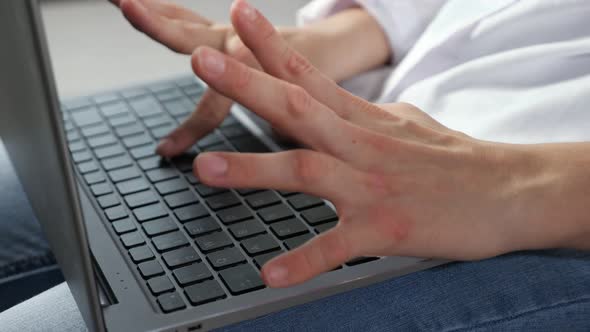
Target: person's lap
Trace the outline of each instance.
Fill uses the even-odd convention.
[[[434,330],[438,331],[487,330],[585,331],[590,329],[590,252],[552,250],[523,253],[516,253],[479,262],[455,263],[408,275],[306,304],[226,327],[223,331],[270,330],[274,331],[309,330],[339,331],[346,330],[379,331],[396,330]],[[0,326],[6,331],[78,330],[83,329],[83,324],[66,285],[60,285],[0,315]]]

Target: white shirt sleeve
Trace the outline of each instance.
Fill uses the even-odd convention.
[[[357,6],[361,6],[376,19],[383,29],[386,34],[396,62],[401,61],[424,31],[431,21],[436,15],[446,0],[313,0],[298,12],[298,23],[301,25],[308,24],[336,13],[345,9]]]

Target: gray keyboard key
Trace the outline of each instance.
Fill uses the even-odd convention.
[[[205,148],[209,146],[215,145],[223,142],[223,141],[222,137],[215,132],[214,132],[207,135],[198,141],[197,146],[200,148]]]
[[[302,245],[312,238],[314,237],[311,233],[307,233],[296,237],[285,240],[284,243],[288,249],[292,250]]]
[[[283,204],[279,204],[277,205],[268,207],[262,209],[258,211],[258,215],[261,217],[264,222],[268,224],[274,222],[287,218],[294,216],[291,210],[287,205]]]
[[[120,126],[116,128],[115,129],[115,133],[121,138],[138,134],[144,133],[144,131],[145,131],[143,127],[137,123],[134,123],[123,126]]]
[[[157,295],[168,292],[174,290],[174,286],[171,282],[168,277],[164,275],[165,276],[161,276],[150,279],[147,283],[148,287],[153,295]]]
[[[198,198],[193,192],[189,191],[185,191],[178,193],[169,195],[164,197],[164,199],[169,207],[173,209],[179,207],[186,205],[192,204],[198,202]]]
[[[102,123],[102,119],[98,113],[97,107],[89,107],[72,113],[71,116],[72,119],[77,126],[82,127]]]
[[[137,230],[136,229],[136,227],[132,220],[128,218],[126,218],[121,220],[115,221],[111,224],[116,233],[120,235],[126,233]]]
[[[123,144],[128,148],[132,148],[148,144],[153,142],[152,138],[150,137],[146,134],[140,134],[138,135],[130,136],[122,139]]]
[[[266,287],[265,286],[258,272],[250,264],[244,264],[221,271],[220,274],[222,279],[232,294],[236,295],[245,293]]]
[[[148,190],[149,191],[145,191],[133,194],[127,195],[124,199],[127,204],[131,209],[147,205],[158,202],[158,198],[152,191]]]
[[[143,120],[145,126],[149,129],[150,129],[165,125],[174,124],[175,122],[171,117],[165,114],[161,114],[163,115],[159,115],[148,118]]]
[[[109,194],[109,195],[102,196],[97,199],[100,206],[100,207],[104,209],[119,205],[121,203],[120,202],[117,196],[113,194]]]
[[[236,239],[241,239],[263,233],[267,232],[265,228],[258,220],[250,219],[252,220],[247,220],[242,222],[236,223],[229,226],[229,230]]]
[[[102,159],[117,156],[119,156],[125,153],[125,151],[122,147],[121,145],[117,144],[111,146],[95,149],[94,152],[98,159]]]
[[[150,260],[154,258],[154,255],[150,248],[144,245],[142,246],[133,248],[129,250],[129,254],[134,263],[139,263],[145,261]]]
[[[297,236],[309,232],[306,226],[302,222],[294,218],[289,219],[275,223],[271,225],[271,229],[276,236],[280,239],[285,239]]]
[[[168,252],[162,255],[163,260],[168,267],[172,269],[181,266],[200,261],[200,258],[197,252],[191,247],[185,247],[172,251]]]
[[[203,236],[196,238],[196,242],[198,246],[201,251],[206,252],[217,250],[226,247],[233,245],[233,243],[226,233],[222,232],[216,232],[211,234]]]
[[[115,183],[128,180],[133,179],[140,177],[140,172],[133,166],[115,170],[108,172],[108,174],[111,180]]]
[[[133,213],[138,221],[141,222],[167,216],[168,214],[160,202],[155,204],[146,206],[133,210]]]
[[[170,216],[146,222],[142,224],[145,233],[150,237],[151,237],[167,233],[178,229],[175,223],[171,220]]]
[[[218,216],[225,225],[248,219],[253,218],[251,211],[245,206],[237,206],[235,207],[221,210],[217,212]]]
[[[188,241],[184,234],[178,231],[159,236],[152,238],[152,242],[155,248],[160,252],[162,252],[178,248],[184,246],[188,245]]]
[[[130,105],[135,111],[138,116],[142,118],[157,115],[163,113],[163,110],[158,101],[151,97],[142,97],[134,99],[129,101]]]
[[[279,251],[275,251],[260,255],[256,256],[254,259],[255,264],[259,267],[257,268],[262,268],[264,264],[268,263],[267,262],[283,253],[285,253],[281,250],[277,250]]]
[[[208,197],[214,195],[216,195],[222,193],[229,191],[228,190],[224,188],[217,188],[208,186],[204,184],[198,184],[195,188],[199,194],[203,197]]]
[[[278,243],[271,235],[267,234],[262,234],[264,235],[259,235],[255,237],[246,239],[241,242],[244,249],[250,256],[253,256],[276,250],[280,248]]]
[[[158,168],[164,167],[168,167],[167,162],[160,157],[161,156],[152,156],[154,157],[150,157],[139,160],[138,163],[140,167],[143,171],[147,171]]]
[[[158,168],[150,171],[146,173],[146,174],[148,178],[153,183],[170,179],[178,177],[178,174],[176,170],[172,168],[168,167],[161,167],[163,168]]]
[[[113,221],[124,218],[128,216],[128,214],[125,209],[121,206],[115,206],[117,207],[110,208],[105,210],[105,214],[107,217],[108,221]]]
[[[320,205],[325,204],[324,201],[319,198],[305,194],[300,194],[293,196],[289,197],[288,201],[290,205],[298,211],[310,208],[316,206]]]
[[[127,249],[141,245],[145,243],[145,241],[141,235],[137,230],[133,232],[121,235],[121,237],[120,238],[123,244]]]
[[[104,176],[101,172],[94,172],[86,174],[83,176],[87,184],[90,185],[98,183],[103,182],[106,180]]]
[[[173,274],[178,283],[183,286],[193,283],[212,278],[211,273],[204,263],[200,262],[199,263],[195,263],[188,266],[184,267],[174,270]]]
[[[84,174],[94,172],[98,170],[98,167],[95,162],[91,161],[87,162],[81,163],[77,165],[79,170],[81,174]]]
[[[146,190],[150,187],[149,186],[146,180],[142,178],[138,178],[136,179],[129,180],[121,182],[120,182],[116,185],[117,189],[122,195],[126,195]]]
[[[110,131],[109,127],[107,125],[103,124],[97,124],[99,125],[94,125],[90,127],[86,127],[81,129],[81,132],[84,137],[90,137],[109,133]]]
[[[168,293],[161,295],[156,299],[161,309],[164,313],[168,313],[172,312],[186,308],[186,306],[180,295],[176,292],[171,292],[173,293]]]
[[[174,179],[168,180],[160,182],[155,185],[156,189],[160,194],[161,195],[165,195],[186,190],[188,189],[188,186],[185,181],[181,178],[176,178]]]
[[[252,208],[256,209],[275,204],[279,203],[281,201],[278,195],[272,191],[268,190],[251,195],[246,197],[247,202]]]
[[[125,103],[121,102],[117,102],[115,103],[110,103],[105,105],[101,105],[99,108],[103,115],[108,118],[108,117],[112,117],[124,115],[128,113],[129,112],[129,108]]]
[[[158,261],[154,260],[150,261],[138,264],[138,268],[141,274],[144,279],[148,279],[155,276],[164,274],[164,271],[162,267]]]
[[[106,171],[110,171],[116,169],[126,167],[132,165],[132,161],[131,160],[128,156],[124,155],[121,156],[104,159],[101,162],[103,166],[103,167]]]
[[[135,117],[129,114],[124,114],[126,115],[116,116],[118,117],[109,118],[108,121],[109,122],[111,126],[116,127],[129,124],[135,123],[136,121]]]
[[[174,130],[178,127],[174,124],[169,124],[152,129],[151,132],[152,136],[157,140],[159,140],[167,136]]]
[[[314,226],[323,223],[331,221],[337,220],[338,218],[337,214],[327,205],[321,206],[306,210],[301,213],[303,217],[310,225]]]
[[[184,226],[187,232],[190,236],[194,237],[202,235],[216,231],[221,230],[220,226],[214,218],[209,216],[204,218],[199,219],[186,223]]]
[[[189,301],[193,305],[200,305],[214,301],[220,299],[225,298],[225,294],[223,290],[218,283],[214,280],[210,280],[201,283],[189,286],[185,288],[185,293]]]
[[[195,219],[204,217],[209,216],[209,212],[207,210],[203,205],[199,204],[194,204],[188,206],[176,209],[174,211],[175,216],[182,222],[184,222]]]
[[[112,188],[106,183],[101,183],[93,185],[90,188],[94,196],[100,196],[112,193]]]
[[[211,196],[205,199],[210,208],[214,210],[218,210],[228,208],[237,205],[241,204],[240,200],[233,192],[227,192],[222,194]]]
[[[90,152],[86,151],[81,151],[72,154],[72,159],[75,163],[79,163],[86,162],[92,160],[92,156]]]
[[[211,253],[206,256],[211,265],[217,270],[229,267],[237,264],[246,262],[246,259],[243,255],[238,248],[232,247],[234,248],[229,248]]]
[[[98,136],[90,138],[87,141],[88,146],[89,146],[94,149],[104,146],[111,145],[117,142],[117,139],[111,134],[105,134],[107,135]]]
[[[329,230],[334,227],[338,224],[338,221],[333,221],[327,223],[321,224],[315,227],[315,230],[320,234]]]

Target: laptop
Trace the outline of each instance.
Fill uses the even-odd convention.
[[[90,331],[205,331],[242,321],[348,290],[438,265],[441,261],[403,257],[367,257],[356,259],[298,286],[282,289],[271,289],[265,286],[259,275],[261,266],[270,259],[296,247],[336,225],[338,218],[330,202],[306,194],[253,188],[240,190],[207,187],[192,174],[192,159],[202,151],[270,152],[282,149],[246,110],[236,105],[220,127],[197,143],[182,156],[165,161],[154,153],[155,144],[189,115],[205,90],[205,85],[192,75],[103,92],[93,95],[59,102],[56,91],[38,2],[33,0],[0,0],[0,39],[3,43],[0,59],[0,134],[35,213],[42,226],[84,320]]]

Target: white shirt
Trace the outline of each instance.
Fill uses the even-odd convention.
[[[377,87],[376,102],[404,101],[416,105],[444,125],[481,139],[514,143],[590,141],[590,1],[585,0],[359,0],[315,0],[299,12],[300,22],[304,23],[319,19],[355,5],[361,5],[376,18],[389,39],[396,65],[387,70],[385,79]],[[357,80],[370,79],[370,74]]]

